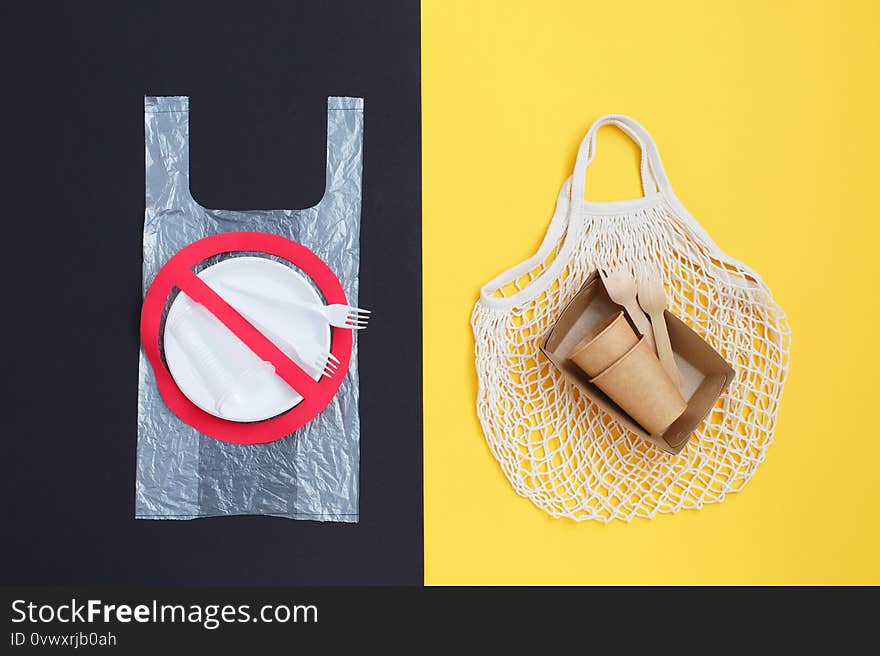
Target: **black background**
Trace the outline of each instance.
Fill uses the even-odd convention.
[[[2,481],[2,580],[3,584],[320,585],[420,584],[422,580],[419,2],[336,2],[82,2],[50,5],[23,3],[3,9],[5,78],[3,155],[4,325]],[[203,206],[242,209],[311,206],[323,195],[327,95],[365,97],[365,150],[360,301],[375,317],[361,338],[361,523],[352,526],[258,517],[234,517],[175,522],[134,521],[137,379],[144,195],[143,95],[189,95],[191,100],[191,176],[193,195]]]

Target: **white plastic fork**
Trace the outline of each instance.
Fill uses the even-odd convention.
[[[330,351],[323,351],[309,358],[304,357],[294,342],[268,328],[245,313],[239,310],[243,317],[281,350],[288,353],[297,364],[313,375],[320,372],[322,376],[330,377],[335,374],[340,362]]]
[[[320,313],[331,326],[356,330],[366,328],[369,320],[370,310],[363,309],[343,304],[313,305],[303,303],[291,302],[291,304]]]
[[[225,281],[221,287],[228,292],[228,296],[248,297],[252,299],[257,298],[263,302],[277,305],[297,307],[320,314],[330,326],[353,330],[359,330],[367,327],[371,311],[343,304],[331,304],[327,305],[307,303],[289,300],[278,301],[258,292],[243,289]]]

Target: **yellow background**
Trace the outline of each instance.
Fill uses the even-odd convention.
[[[880,158],[877,27],[880,17],[876,3],[733,2],[729,3],[470,0],[424,0],[422,10],[423,92],[425,495],[426,583],[436,584],[880,583],[880,433],[876,393],[880,215]],[[656,140],[676,193],[723,250],[759,271],[788,315],[793,331],[792,363],[773,444],[752,482],[720,504],[628,524],[554,520],[514,493],[487,448],[475,412],[476,381],[469,318],[481,284],[536,251],[548,223],[559,186],[572,169],[578,144],[593,118],[608,112],[628,113],[644,124]],[[639,196],[636,151],[621,133],[605,127],[587,184],[587,198],[601,200]]]

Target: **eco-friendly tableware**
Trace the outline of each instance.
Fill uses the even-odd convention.
[[[649,316],[653,332],[657,354],[664,369],[680,390],[683,385],[683,379],[680,371],[675,361],[667,329],[664,313],[668,300],[662,282],[656,274],[649,272],[639,276],[637,299],[643,311]]]
[[[590,381],[598,387],[650,434],[654,435],[662,433],[686,410],[687,404],[676,385],[669,378],[647,341],[647,337],[643,336],[637,344],[612,365]]]
[[[623,311],[611,315],[601,323],[582,340],[574,346],[568,357],[591,377],[598,375],[636,345],[638,338],[627,321]]]
[[[270,296],[264,290],[244,289],[233,281],[223,281],[221,285],[216,289],[225,299],[235,306],[235,299],[242,303],[252,306],[259,304],[266,307],[266,311],[296,313],[298,309],[316,313],[323,317],[330,326],[354,330],[359,330],[367,327],[371,311],[343,304],[333,304],[325,305],[321,303],[316,304]]]
[[[756,471],[772,441],[790,359],[791,330],[784,314],[758,273],[722,252],[672,191],[654,140],[638,122],[623,115],[606,115],[592,123],[577,153],[574,175],[560,188],[552,220],[536,253],[483,285],[471,318],[475,347],[477,413],[488,445],[514,490],[553,517],[606,522],[653,516],[722,501],[733,490],[741,489]],[[664,280],[671,297],[688,299],[666,314],[668,333],[684,380],[688,409],[660,436],[651,435],[585,378],[568,356],[572,347],[596,324],[620,308],[610,301],[595,269],[598,263],[629,268],[646,259],[671,275]],[[641,150],[642,198],[605,202],[586,201],[587,170],[597,153],[597,136],[607,124],[623,130]],[[548,329],[540,348],[567,383],[550,390],[544,362],[528,347],[545,325]],[[679,457],[661,457],[642,440]],[[496,216],[499,230],[506,224],[504,216]],[[725,357],[737,363],[736,373]]]
[[[581,394],[614,419],[624,428],[670,454],[677,454],[685,448],[694,431],[710,412],[718,398],[735,378],[733,368],[700,336],[669,311],[665,315],[670,341],[685,382],[681,394],[688,404],[687,409],[661,434],[651,435],[587,378],[579,367],[568,358],[573,347],[606,319],[621,309],[608,296],[597,271],[589,276],[586,282],[565,307],[555,323],[545,335],[539,346],[542,353]]]
[[[656,349],[650,324],[637,302],[637,285],[635,279],[625,270],[620,268],[609,270],[598,270],[609,297],[617,304],[623,306],[640,333],[647,338],[648,343],[652,351]]]

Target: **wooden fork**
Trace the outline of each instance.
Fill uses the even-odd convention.
[[[637,296],[639,304],[646,314],[650,317],[659,358],[664,369],[674,383],[681,389],[683,385],[683,378],[675,361],[668,333],[664,314],[668,301],[662,282],[658,276],[652,273],[640,275]]]
[[[623,307],[632,320],[639,332],[644,335],[650,346],[656,353],[656,347],[652,330],[647,318],[639,306],[637,300],[637,285],[635,279],[625,270],[621,268],[610,270],[599,269],[599,273],[608,294],[612,301]]]

